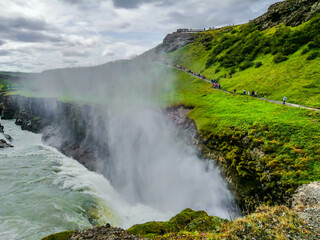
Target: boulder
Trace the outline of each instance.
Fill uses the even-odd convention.
[[[295,212],[297,212],[300,217],[316,232],[313,234],[320,238],[320,181],[307,184],[301,185],[303,186],[298,187],[293,196],[292,201],[292,207]]]
[[[6,142],[6,140],[2,139],[0,139],[0,148],[4,148],[13,147],[12,145]]]

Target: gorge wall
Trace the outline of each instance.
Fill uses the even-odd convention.
[[[75,159],[91,170],[96,171],[96,161],[107,153],[106,146],[102,147],[103,139],[97,139],[97,136],[103,136],[105,130],[101,124],[92,118],[93,114],[99,114],[99,110],[88,105],[83,105],[72,103],[64,103],[55,99],[37,98],[29,98],[16,95],[10,96],[2,96],[0,105],[1,119],[15,119],[17,125],[21,126],[22,130],[27,130],[36,133],[43,133],[43,141],[49,145],[57,149],[67,156]],[[102,135],[98,135],[94,136],[93,132],[98,129]]]
[[[43,132],[43,141],[49,145],[56,148],[67,156],[74,158],[89,169],[94,171],[103,172],[108,167],[106,162],[99,160],[107,158],[109,153],[106,142],[106,132],[104,121],[108,116],[103,116],[103,111],[97,106],[95,107],[83,104],[69,103],[62,102],[55,99],[33,98],[28,98],[21,96],[2,96],[0,108],[2,119],[16,119],[16,124],[21,126],[22,130],[28,130],[36,133]],[[223,174],[227,179],[230,185],[242,210],[247,211],[251,211],[261,202],[269,201],[281,203],[286,199],[284,195],[285,189],[280,189],[275,185],[272,192],[263,187],[266,182],[257,180],[260,179],[254,174],[246,174],[249,172],[254,173],[255,169],[251,169],[247,166],[243,165],[243,172],[239,171],[234,162],[241,159],[245,162],[255,162],[257,166],[261,167],[260,171],[266,171],[263,167],[261,160],[264,156],[264,153],[256,142],[244,135],[234,136],[220,136],[213,133],[208,134],[198,133],[196,125],[193,120],[189,119],[187,115],[191,109],[180,106],[176,106],[165,109],[165,112],[179,128],[182,134],[186,135],[191,144],[197,145],[200,150],[199,155],[207,158],[214,159],[221,169]]]

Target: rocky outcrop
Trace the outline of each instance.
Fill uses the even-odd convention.
[[[320,239],[320,182],[314,182],[312,183],[303,185],[298,188],[293,196],[292,207],[294,211],[298,213],[301,218],[306,221],[310,228],[314,230],[314,234],[312,234],[318,238],[315,239]]]
[[[1,122],[0,124],[0,133],[2,133],[2,135],[3,135],[5,139],[0,139],[0,148],[4,148],[13,147],[13,145],[11,145],[11,141],[13,140],[11,136],[7,134],[4,133],[4,126],[1,125]],[[8,141],[10,142],[7,142]]]
[[[167,53],[175,51],[181,48],[190,43],[191,43],[200,36],[199,34],[195,33],[187,33],[179,32],[175,32],[171,34],[168,34],[164,39],[162,43],[156,47],[156,53],[158,54],[163,52]]]
[[[6,142],[6,140],[2,139],[0,139],[0,148],[4,148],[13,147],[12,145]]]
[[[320,13],[320,2],[317,0],[287,0],[285,1],[276,3],[270,6],[267,12],[261,16],[251,21],[251,22],[255,24],[262,30],[266,29],[271,28],[280,24],[285,24],[291,26],[297,26],[309,20],[313,17],[318,13]]]
[[[43,128],[52,122],[57,120],[55,113],[56,106],[57,102],[56,99],[52,99],[48,98],[44,99],[38,98],[30,98],[19,96],[11,95],[13,96],[2,96],[1,99],[0,110],[2,119],[16,119],[16,124],[21,126],[22,129],[31,131],[35,133],[39,133]]]
[[[121,228],[111,227],[110,224],[105,225],[107,226],[103,226],[77,232],[75,232],[67,239],[70,240],[79,240],[86,239],[107,240],[123,240],[121,239],[133,240],[146,239],[144,238],[140,238],[134,235],[129,233]]]
[[[67,156],[75,159],[91,170],[97,171],[97,163],[99,159],[107,157],[108,153],[104,138],[105,134],[104,121],[102,121],[101,111],[96,107],[86,105],[66,103],[54,99],[36,98],[28,98],[21,96],[4,96],[1,100],[0,110],[2,119],[16,119],[16,124],[21,126],[22,130],[27,130],[36,133],[43,133],[42,137],[44,142],[60,151]],[[103,166],[99,165],[99,169],[103,169]],[[98,130],[99,134],[95,134]]]
[[[178,128],[179,132],[179,136],[183,138],[187,144],[194,145],[196,145],[198,133],[197,132],[197,127],[194,121],[191,119],[187,117],[188,113],[194,108],[188,108],[182,105],[177,105],[179,106],[175,106],[169,107],[165,109],[165,113],[170,119]]]

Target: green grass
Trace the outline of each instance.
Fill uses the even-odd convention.
[[[218,148],[223,155],[228,168],[230,168],[242,183],[247,195],[241,204],[254,208],[258,202],[264,202],[269,204],[282,203],[287,199],[299,185],[313,181],[320,180],[320,166],[319,162],[320,144],[320,116],[318,112],[276,104],[246,96],[229,94],[212,88],[211,84],[199,79],[179,70],[174,70],[177,77],[175,91],[168,94],[168,99],[174,99],[173,104],[181,104],[195,108],[189,113],[189,117],[195,120],[201,138],[207,140],[207,147],[214,149]],[[256,148],[265,153],[262,158],[256,159],[249,154]],[[248,143],[244,144],[244,138]]]
[[[261,202],[272,204],[285,202],[299,185],[320,180],[320,129],[319,125],[320,117],[318,112],[275,104],[246,96],[228,94],[211,88],[211,84],[180,71],[176,70],[176,91],[166,96],[176,104],[182,104],[195,108],[188,114],[197,124],[199,135],[206,145],[204,153],[217,149],[223,157],[219,162],[233,177],[242,196],[240,204],[254,208]],[[196,41],[168,55],[172,62],[190,69],[195,72],[204,74],[207,79],[217,79],[223,88],[231,92],[236,89],[239,94],[245,89],[250,92],[257,91],[259,96],[280,101],[286,96],[288,102],[319,108],[320,104],[320,60],[318,52],[320,47],[320,33],[317,29],[320,24],[320,16],[296,27],[289,27],[281,25],[264,31],[259,31],[251,24],[232,26],[201,33]],[[257,157],[253,152],[257,152],[263,156]]]
[[[320,107],[320,58],[318,53],[320,46],[320,33],[316,29],[320,24],[320,17],[315,17],[310,21],[296,27],[288,27],[281,25],[275,27],[261,32],[255,29],[255,27],[249,24],[227,27],[199,34],[198,40],[174,52],[169,54],[174,64],[178,64],[194,71],[205,75],[207,79],[213,78],[218,79],[223,89],[231,91],[236,88],[238,92],[244,89],[251,92],[253,90],[258,92],[259,96],[264,96],[271,99],[280,100],[286,95],[289,102],[315,107]],[[277,54],[285,56],[288,60],[275,63],[274,59]],[[256,62],[261,62],[261,66],[255,67]]]
[[[56,233],[43,238],[40,240],[65,240],[69,239],[69,237],[75,232],[73,231],[66,231],[64,232]]]
[[[205,232],[214,231],[220,228],[221,225],[227,222],[227,220],[212,216],[208,216],[207,212],[201,211],[194,211],[190,209],[185,209],[175,216],[171,218],[168,222],[150,222],[143,224],[138,224],[133,226],[129,229],[127,231],[132,234],[147,238],[154,238],[160,235],[163,235],[174,232],[187,231],[191,232],[194,231],[200,231]]]

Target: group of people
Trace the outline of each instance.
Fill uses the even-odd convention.
[[[176,67],[189,73],[193,75],[201,78],[202,79],[206,79],[205,76],[199,73],[192,72],[191,70],[181,66],[177,65],[176,66]],[[246,89],[244,89],[242,95],[246,95],[254,97],[258,97],[257,91],[246,91]],[[218,83],[216,79],[213,79],[209,81],[212,83],[213,87],[213,88],[220,89],[221,89],[221,85]],[[283,97],[283,104],[285,104],[286,103],[287,99],[286,97]],[[237,93],[237,90],[235,89],[234,88],[233,92],[236,96]]]
[[[221,85],[218,83],[216,79],[212,79],[210,82],[212,83],[213,87],[214,88],[221,89]]]
[[[251,91],[251,94],[250,91],[246,91],[246,89],[243,90],[243,95],[246,95],[254,97],[258,97],[258,95],[256,91]],[[236,89],[234,89],[234,94],[236,94]]]
[[[205,76],[199,73],[193,72],[191,70],[181,66],[177,65],[176,66],[176,67],[189,73],[193,75],[201,78],[202,79],[206,79]]]

